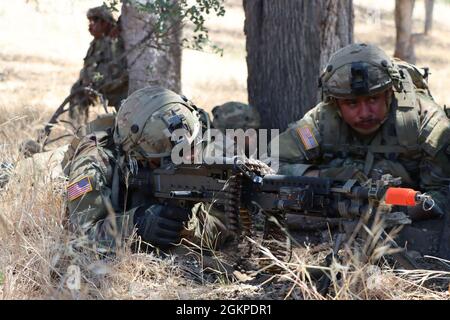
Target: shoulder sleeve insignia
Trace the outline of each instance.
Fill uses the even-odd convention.
[[[305,150],[308,150],[313,149],[319,146],[318,142],[313,133],[313,132],[309,126],[302,126],[295,129],[302,143],[305,148]]]
[[[93,190],[91,182],[89,176],[85,176],[72,183],[67,187],[67,193],[69,201],[72,201],[80,197],[85,194],[89,193]]]

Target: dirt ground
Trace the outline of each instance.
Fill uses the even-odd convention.
[[[242,283],[228,284],[225,279],[215,282],[204,282],[202,276],[185,277],[184,266],[180,267],[173,258],[161,259],[153,255],[137,255],[125,250],[111,266],[77,253],[80,243],[64,231],[64,213],[62,199],[64,188],[63,182],[44,179],[30,170],[27,180],[13,181],[0,195],[0,299],[82,298],[105,299],[242,299],[298,297],[295,292],[306,298],[317,299],[321,297],[304,279],[304,267],[313,263],[308,250],[300,252],[296,256],[294,269],[288,270],[278,284],[265,289],[261,286]],[[0,161],[19,161],[18,144],[26,138],[35,138],[37,129],[41,127],[67,95],[72,84],[76,79],[90,41],[85,13],[88,8],[102,4],[102,0],[16,0],[0,6],[0,111]],[[246,81],[247,77],[243,11],[240,0],[226,0],[226,17],[211,19],[208,23],[211,39],[224,49],[224,56],[184,49],[182,65],[182,91],[198,105],[209,110],[214,106],[230,100],[247,101]],[[364,265],[352,273],[337,264],[335,269],[348,277],[340,289],[335,287],[334,299],[449,299],[449,293],[432,291],[422,286],[422,279],[438,275],[424,272],[397,274],[388,269],[380,275],[380,284],[374,288],[361,287],[357,279],[370,276]],[[450,47],[450,6],[438,0],[435,7],[435,19],[432,34],[426,37],[417,36],[416,45],[417,65],[431,67],[430,86],[437,103],[450,104],[449,82],[450,76],[450,56],[447,52]],[[355,41],[378,44],[390,54],[394,52],[395,30],[393,16],[394,1],[355,0]],[[67,267],[72,264],[80,265],[84,273],[82,290],[74,292],[64,289],[68,275]],[[423,26],[423,1],[416,0],[414,32],[421,33]]]

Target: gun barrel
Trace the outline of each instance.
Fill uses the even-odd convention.
[[[299,176],[275,175],[266,175],[263,179],[263,183],[261,187],[257,187],[261,191],[274,192],[278,192],[280,187],[301,188],[307,187],[314,191],[315,194],[329,194],[331,190],[332,180],[328,178],[322,178]]]
[[[170,197],[173,198],[201,198],[204,196],[203,193],[204,192],[196,191],[171,191],[170,193]]]

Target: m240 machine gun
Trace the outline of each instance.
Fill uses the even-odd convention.
[[[232,162],[204,164],[169,165],[149,172],[141,171],[131,177],[133,186],[149,187],[153,196],[161,202],[178,206],[189,207],[198,202],[212,203],[226,214],[230,230],[239,240],[254,235],[254,219],[257,214],[263,214],[265,218],[263,240],[276,257],[285,259],[289,250],[281,245],[289,243],[286,233],[286,215],[291,214],[315,217],[334,218],[344,221],[354,221],[367,212],[372,213],[382,204],[401,206],[413,206],[419,204],[430,207],[434,204],[429,196],[412,189],[400,188],[401,180],[385,174],[379,180],[369,180],[363,183],[353,179],[344,181],[327,178],[270,174],[265,174],[265,166],[254,160],[244,161],[236,157]]]

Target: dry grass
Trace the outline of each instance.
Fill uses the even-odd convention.
[[[411,272],[396,272],[386,264],[377,269],[354,253],[348,255],[347,263],[336,261],[326,270],[334,279],[328,296],[322,297],[309,279],[307,267],[318,266],[324,253],[313,253],[312,248],[296,249],[293,260],[289,263],[272,260],[283,271],[266,284],[253,273],[253,280],[248,282],[230,282],[225,276],[202,272],[197,255],[176,253],[165,258],[147,254],[134,254],[127,248],[122,249],[115,259],[103,259],[87,248],[85,239],[76,238],[64,228],[65,216],[63,200],[64,179],[49,176],[42,168],[32,167],[23,174],[15,176],[0,194],[0,299],[262,299],[449,299],[447,290],[431,290],[424,280],[437,277],[450,277],[446,273],[422,270]],[[62,1],[40,0],[38,10],[31,4],[25,5],[25,0],[16,0],[0,9],[0,43],[0,132],[1,138],[0,161],[18,162],[21,158],[18,152],[18,144],[26,138],[32,138],[67,94],[71,84],[77,77],[89,40],[84,14],[87,8],[102,3],[94,0]],[[228,1],[229,10],[225,18],[216,18],[209,22],[212,38],[225,49],[224,57],[187,50],[183,54],[183,92],[206,109],[229,100],[247,101],[246,84],[245,44],[243,30],[243,11],[238,0]],[[450,7],[437,3],[437,21],[432,35],[417,44],[418,64],[429,65],[432,71],[431,86],[438,101],[444,103],[449,101],[447,90],[450,68],[445,50],[450,47],[449,26],[445,19],[450,11]],[[391,53],[393,49],[394,28],[391,11],[382,11],[381,25],[363,20],[364,8],[379,5],[380,1],[355,1],[358,5],[356,12],[356,40],[377,43]],[[79,267],[82,275],[80,290],[70,290],[68,286],[70,265]],[[420,15],[417,15],[417,27],[421,26]]]

